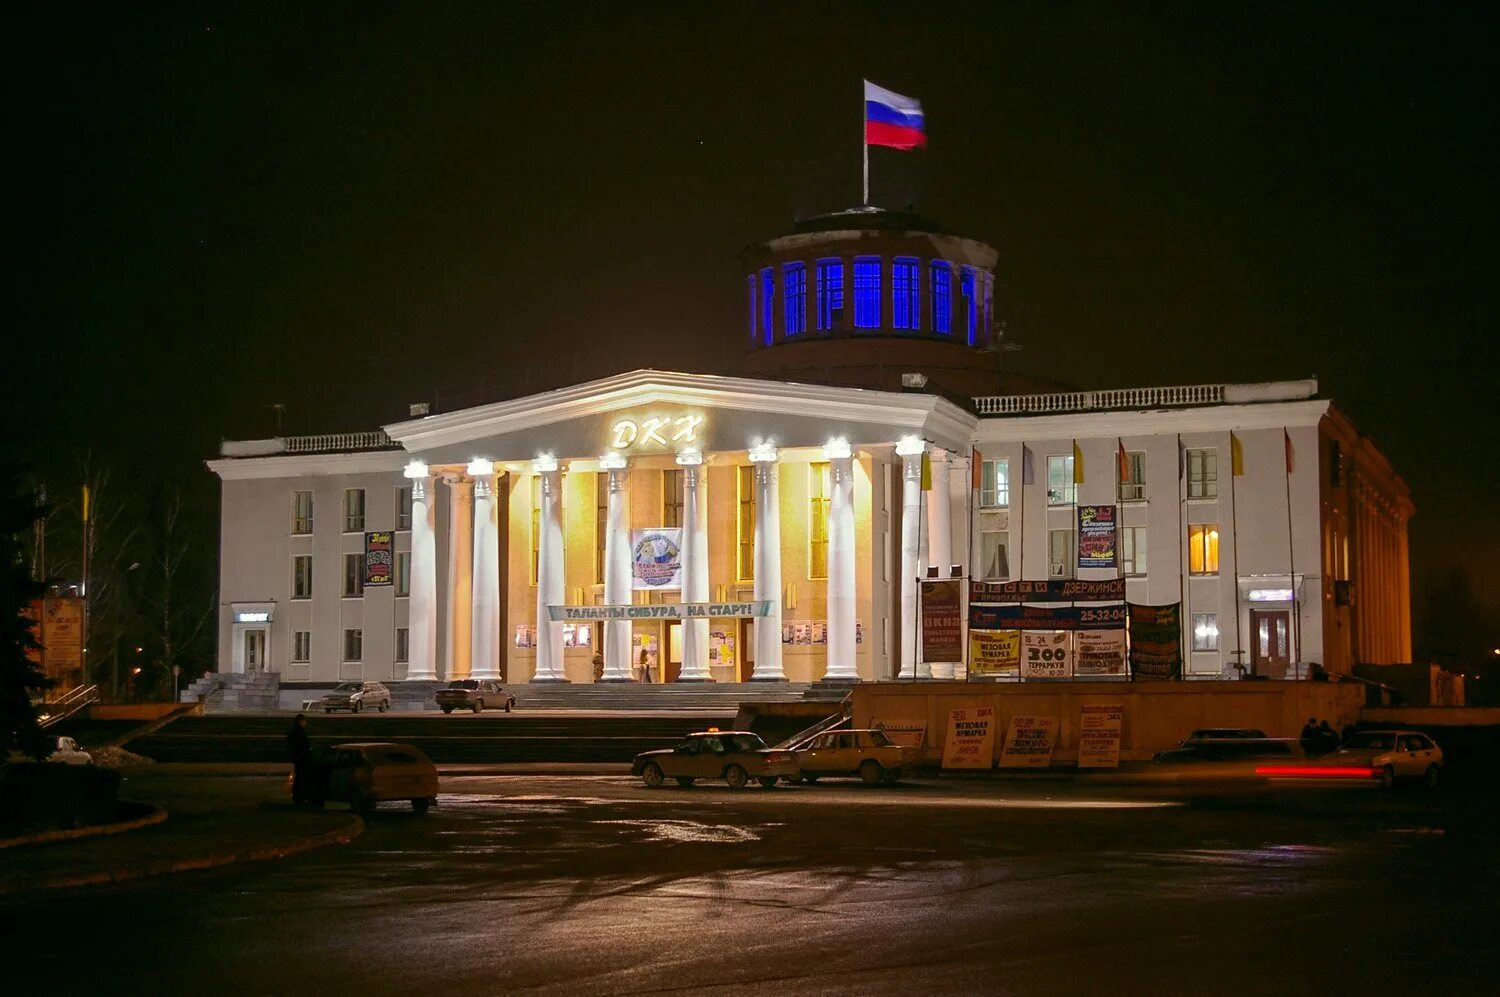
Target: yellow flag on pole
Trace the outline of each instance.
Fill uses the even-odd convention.
[[[1231,432],[1231,463],[1233,476],[1243,476],[1244,472],[1244,462],[1242,446],[1241,442],[1235,434]]]
[[[86,523],[89,521],[90,511],[90,489],[86,484],[82,486],[81,513],[82,522]]]
[[[920,471],[920,487],[922,491],[932,491],[932,469],[930,455],[924,451],[921,458]]]
[[[1072,446],[1074,463],[1073,466],[1073,483],[1080,484],[1084,482],[1084,461],[1083,454],[1075,439]]]

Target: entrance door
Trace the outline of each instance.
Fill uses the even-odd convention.
[[[742,618],[739,622],[739,653],[737,657],[737,669],[735,680],[741,682],[749,681],[753,675],[756,653],[754,619]]]
[[[664,672],[663,681],[668,682],[674,682],[678,680],[682,669],[683,649],[683,626],[682,621],[666,623],[667,638],[666,643],[666,654],[663,665]]]
[[[1250,626],[1253,637],[1251,652],[1252,672],[1257,675],[1266,675],[1272,678],[1284,678],[1290,665],[1289,637],[1289,611],[1267,611],[1251,609],[1250,614]]]
[[[246,673],[257,673],[265,670],[265,656],[266,635],[264,630],[257,629],[244,631],[244,668]]]

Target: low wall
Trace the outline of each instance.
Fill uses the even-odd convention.
[[[147,722],[159,719],[181,708],[184,704],[173,702],[160,703],[118,704],[93,704],[88,709],[88,715],[90,720],[130,720]]]
[[[1297,737],[1307,718],[1327,719],[1337,731],[1359,719],[1364,694],[1361,686],[1353,683],[1246,681],[1017,683],[1004,685],[938,681],[863,683],[853,689],[853,721],[856,728],[870,727],[882,722],[926,724],[923,760],[940,761],[951,709],[994,706],[998,718],[996,756],[1012,716],[1054,716],[1060,721],[1054,761],[1068,763],[1077,760],[1080,709],[1085,705],[1121,704],[1124,708],[1120,754],[1122,760],[1148,760],[1154,752],[1174,746],[1192,729],[1202,727],[1258,727],[1271,737]]]
[[[1481,727],[1500,726],[1500,707],[1450,707],[1417,706],[1413,707],[1367,707],[1362,711],[1361,720],[1366,726],[1378,724],[1402,728],[1453,727]]]

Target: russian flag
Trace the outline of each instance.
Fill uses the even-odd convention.
[[[925,146],[926,142],[923,111],[919,101],[887,90],[866,80],[864,84],[865,106],[865,141],[867,145],[907,150]]]

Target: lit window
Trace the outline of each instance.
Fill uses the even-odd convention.
[[[310,631],[293,631],[292,638],[291,662],[296,663],[306,663],[310,661]]]
[[[809,579],[827,578],[828,536],[828,525],[831,489],[830,465],[826,462],[809,463]]]
[[[822,331],[838,330],[842,325],[844,305],[844,278],[843,261],[839,259],[825,259],[817,261],[817,330]]]
[[[1075,573],[1075,546],[1074,531],[1070,529],[1056,529],[1048,531],[1049,547],[1049,578],[1073,578]]]
[[[396,552],[395,559],[395,596],[404,597],[410,595],[410,576],[411,556],[410,552]]]
[[[596,500],[595,521],[596,559],[595,584],[604,585],[607,565],[606,556],[608,505],[609,471],[602,471],[595,474],[595,496]]]
[[[951,293],[952,272],[950,264],[945,261],[933,260],[930,266],[930,277],[931,327],[934,332],[941,334],[951,334],[952,306]]]
[[[412,526],[412,490],[410,486],[403,486],[397,488],[396,501],[396,530],[410,530]]]
[[[1123,527],[1120,532],[1120,554],[1123,573],[1127,576],[1143,576],[1147,574],[1147,528],[1143,526],[1136,527]]]
[[[960,302],[968,345],[976,345],[978,316],[978,305],[976,287],[976,274],[974,268],[965,266],[960,269]]]
[[[748,318],[748,330],[751,341],[755,339],[757,331],[756,312],[756,278],[754,274],[747,276]]]
[[[362,629],[344,629],[343,662],[358,662],[362,660]]]
[[[1007,531],[984,531],[980,534],[981,544],[981,555],[980,566],[985,580],[998,581],[1008,580],[1010,576],[1008,557],[1008,546],[1009,540]]]
[[[1125,465],[1123,469],[1126,473],[1120,484],[1120,497],[1122,501],[1136,501],[1146,499],[1146,456],[1144,452],[1135,452],[1127,451],[1125,455]]]
[[[881,258],[865,256],[856,258],[854,262],[854,285],[855,307],[854,323],[856,328],[873,329],[880,327],[881,309],[880,293],[881,289]]]
[[[313,491],[294,491],[292,496],[293,514],[292,533],[300,535],[311,534],[313,527]]]
[[[1219,531],[1218,524],[1200,524],[1189,526],[1189,572],[1194,575],[1216,575],[1219,571]]]
[[[344,489],[344,532],[362,532],[365,528],[365,490],[361,488]]]
[[[1217,449],[1207,449],[1190,449],[1186,450],[1187,498],[1217,498]]]
[[[395,663],[409,663],[409,628],[400,627],[395,630]]]
[[[683,527],[684,487],[683,469],[662,470],[662,499],[663,503],[662,522],[663,527]]]
[[[775,281],[773,268],[767,267],[761,270],[761,284],[762,288],[761,303],[761,312],[763,331],[763,340],[766,345],[771,345],[774,340],[775,328],[774,317]]]
[[[293,557],[293,574],[292,599],[310,599],[312,595],[312,557],[308,555],[298,555]]]
[[[365,555],[361,553],[345,553],[344,559],[343,597],[361,597],[363,593],[365,572]]]
[[[788,336],[806,333],[806,265],[801,262],[783,264],[784,333]]]
[[[739,580],[754,580],[755,498],[755,468],[747,465],[737,468],[737,502],[738,506],[737,527],[737,576]]]
[[[916,258],[896,257],[892,266],[892,327],[896,329],[918,329],[920,325],[919,286],[919,262]]]
[[[1048,504],[1052,506],[1069,505],[1076,503],[1076,484],[1074,480],[1074,457],[1070,455],[1048,455],[1047,463]]]
[[[1192,651],[1217,651],[1219,647],[1219,630],[1217,613],[1192,613]]]
[[[982,460],[981,471],[981,489],[979,501],[981,507],[990,508],[1008,507],[1009,501],[1008,459]]]

